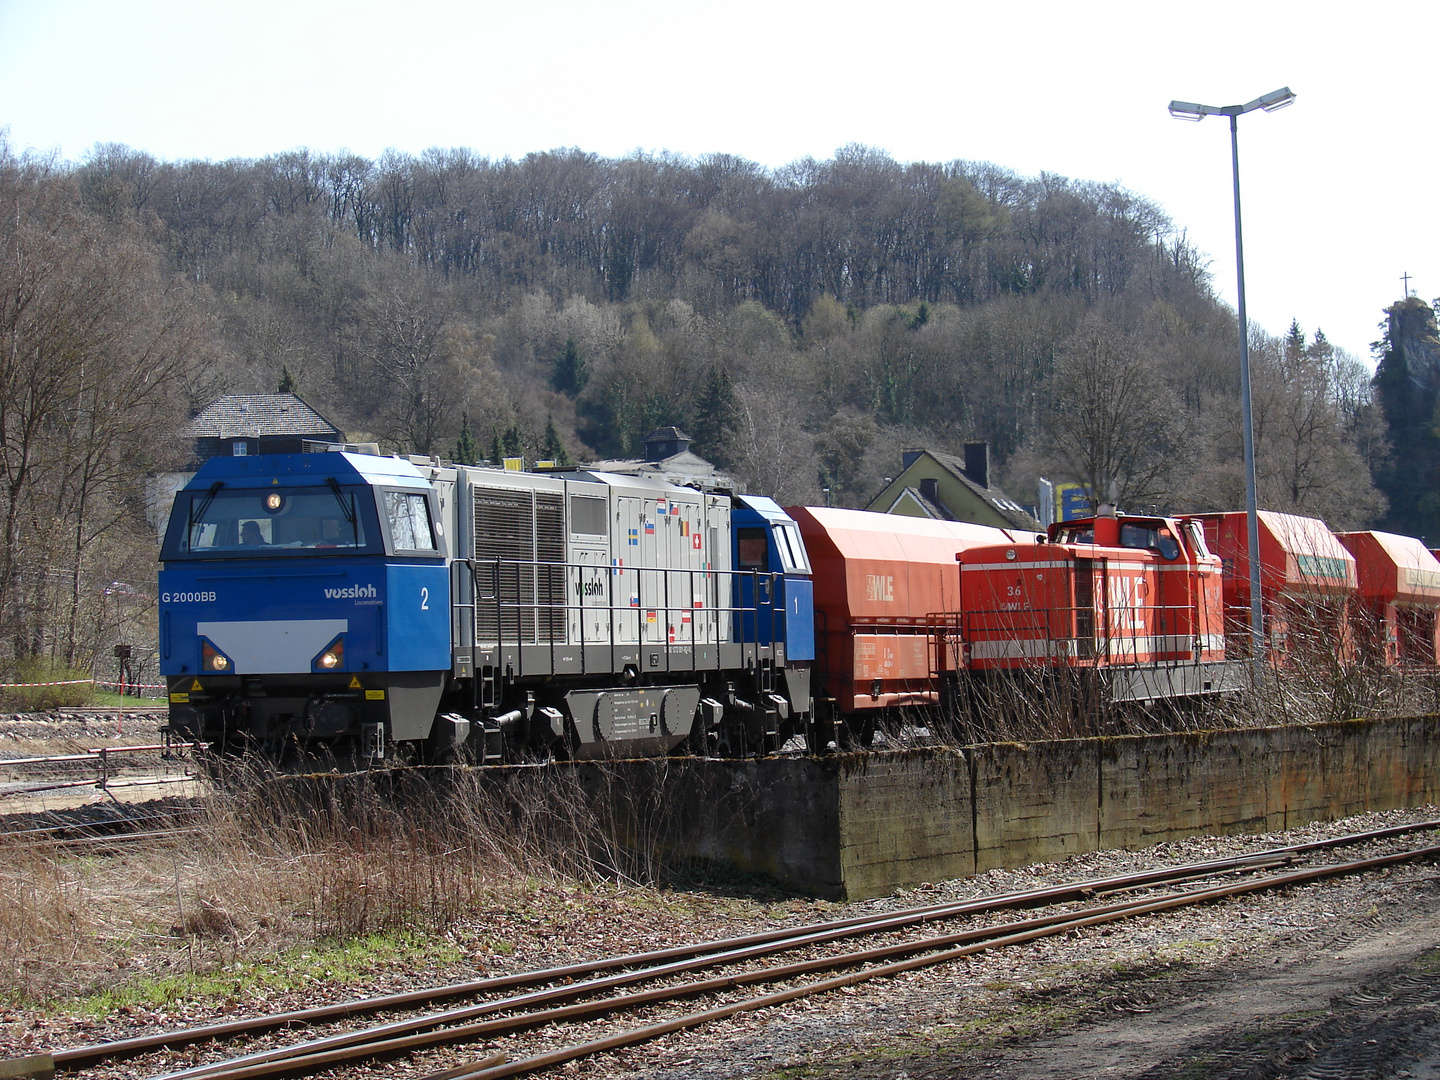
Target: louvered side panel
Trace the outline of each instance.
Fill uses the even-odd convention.
[[[535,492],[535,559],[540,564],[536,572],[537,608],[539,640],[544,643],[565,643],[567,623],[565,605],[567,601],[565,563],[567,533],[563,492]]]
[[[480,579],[477,585],[477,639],[482,642],[532,643],[535,635],[535,510],[533,493],[521,489],[478,487],[474,488],[475,548]]]

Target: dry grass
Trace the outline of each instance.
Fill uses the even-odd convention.
[[[937,734],[941,741],[961,745],[998,741],[1031,741],[1102,736],[1138,735],[1425,715],[1440,711],[1440,672],[1434,664],[1385,665],[1372,651],[1348,642],[1341,645],[1319,617],[1310,622],[1291,610],[1287,652],[1282,662],[1261,672],[1239,663],[1239,686],[1233,692],[1172,702],[1116,703],[1109,701],[1103,674],[1090,670],[1018,670],[984,682],[967,680],[947,701]],[[1361,640],[1376,633],[1356,618]],[[1239,629],[1229,640],[1242,643],[1247,634]],[[894,717],[890,726],[898,727],[912,718]]]
[[[196,836],[92,857],[41,845],[0,847],[0,1002],[18,1003],[115,992],[122,987],[255,965],[256,960],[291,955],[309,957],[348,943],[372,939],[420,941],[427,950],[453,945],[463,953],[508,956],[518,942],[573,934],[572,905],[584,906],[610,889],[660,885],[694,870],[668,855],[695,822],[682,818],[721,801],[694,790],[695,774],[658,760],[582,768],[524,767],[456,772],[417,769],[344,776],[277,777],[243,764],[228,765]],[[1083,684],[1017,681],[988,698],[973,697],[950,715],[948,736],[956,742],[1132,734],[1434,712],[1438,685],[1433,671],[1340,663],[1322,643],[1284,672],[1194,709],[1102,707]],[[643,889],[627,898],[625,922],[639,925],[634,905],[663,907],[662,893]]]
[[[295,950],[325,948],[375,935],[444,943],[464,938],[475,948],[504,955],[514,946],[492,928],[536,907],[538,895],[571,896],[607,883],[651,885],[678,870],[663,854],[669,768],[656,762],[645,785],[630,785],[619,772],[558,768],[469,771],[416,770],[344,776],[274,777],[247,765],[232,766],[203,812],[199,834],[190,839],[125,848],[120,854],[81,856],[51,847],[12,845],[0,853],[0,1001],[33,1002],[74,995],[110,994],[127,983],[218,970]],[[493,929],[474,930],[482,919]],[[521,935],[529,922],[518,916]]]

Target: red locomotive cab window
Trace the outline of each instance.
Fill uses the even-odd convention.
[[[1156,552],[1166,561],[1174,561],[1180,557],[1180,546],[1171,529],[1166,525],[1153,526],[1126,524],[1121,527],[1120,542],[1121,547],[1151,550]]]
[[[768,572],[768,541],[765,528],[751,527],[737,529],[737,551],[740,570]]]
[[[1191,547],[1195,555],[1202,559],[1210,557],[1210,552],[1207,546],[1203,532],[1198,523],[1189,520],[1181,525],[1189,541]]]

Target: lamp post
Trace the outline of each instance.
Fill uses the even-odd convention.
[[[1207,115],[1224,115],[1230,118],[1238,297],[1243,440],[1246,489],[1246,507],[1251,604],[1250,619],[1253,659],[1257,674],[1263,673],[1264,637],[1261,595],[1255,461],[1243,255],[1238,157],[1237,117],[1258,109],[1271,113],[1292,104],[1296,96],[1287,86],[1255,99],[1245,104],[1219,107],[1176,101],[1170,102],[1169,111],[1174,118],[1199,122]]]

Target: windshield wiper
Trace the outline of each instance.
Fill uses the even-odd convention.
[[[335,477],[328,477],[327,482],[339,504],[343,514],[352,528],[352,537],[354,545],[359,547],[358,526],[358,519],[355,507],[354,494],[349,493],[349,502]]]
[[[218,493],[224,486],[223,481],[217,480],[210,487],[200,502],[197,509],[195,498],[192,496],[187,517],[187,529],[185,539],[185,545],[187,549],[191,547],[194,534],[194,529],[198,521],[203,518]]]

